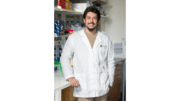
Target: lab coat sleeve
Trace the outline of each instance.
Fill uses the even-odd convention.
[[[108,52],[108,56],[107,61],[108,59],[108,68],[109,78],[110,82],[109,80],[110,84],[110,85],[112,88],[114,81],[115,67],[115,66],[114,62],[115,64],[114,59],[114,49],[112,41],[111,42],[109,38],[109,43]]]
[[[72,36],[69,36],[65,44],[62,52],[61,57],[60,59],[63,72],[65,79],[68,80],[68,78],[73,77],[74,77],[74,75],[73,70],[71,66],[71,62],[70,62],[73,55],[74,50],[73,47],[73,43]]]

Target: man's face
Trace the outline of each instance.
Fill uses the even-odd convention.
[[[86,26],[89,30],[89,31],[93,31],[97,26],[98,22],[98,18],[96,13],[90,12],[88,12],[85,19],[84,18],[84,22]]]

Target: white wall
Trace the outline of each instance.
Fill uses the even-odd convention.
[[[104,26],[106,28],[103,28],[103,25],[102,27],[102,31],[103,30],[107,33],[105,33],[112,41],[113,42],[121,42],[123,41],[124,43],[126,36],[126,21],[125,23],[126,17],[126,4],[125,0],[108,0],[108,5],[106,6],[105,13],[110,16],[107,18],[102,19],[102,23],[100,23],[106,25]],[[125,54],[126,54],[124,50],[124,57],[126,57]],[[126,48],[125,46],[124,48]]]
[[[108,5],[106,8],[106,12],[105,10],[106,14],[110,15],[109,16],[109,18],[104,19],[106,20],[105,25],[106,29],[105,27],[106,36],[107,35],[111,38],[113,42],[117,42],[122,41],[122,38],[125,38],[125,13],[126,15],[125,8],[125,0],[109,0]]]

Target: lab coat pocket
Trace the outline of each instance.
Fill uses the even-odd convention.
[[[101,73],[100,76],[101,89],[105,89],[104,90],[108,89],[109,85],[109,75],[105,73]]]
[[[105,46],[103,46],[99,49],[102,51],[100,51],[102,55],[105,55],[107,47],[108,46],[103,45]]]
[[[84,74],[76,74],[75,77],[79,82],[80,86],[79,85],[78,90],[82,91],[80,90],[84,89],[87,89],[86,80],[86,75]]]
[[[108,49],[106,45],[102,45],[102,47],[100,47],[99,55],[99,59],[102,60],[104,60],[107,56],[107,49]]]

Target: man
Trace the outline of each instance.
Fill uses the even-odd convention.
[[[112,87],[114,80],[114,72],[115,68],[114,63],[114,52],[113,45],[109,38],[101,32],[96,30],[98,24],[100,20],[100,13],[97,9],[97,8],[90,6],[84,11],[83,18],[84,22],[86,26],[85,28],[77,32],[75,32],[71,35],[69,37],[63,49],[63,51],[61,57],[61,63],[65,79],[69,81],[74,88],[73,96],[78,98],[78,101],[106,101],[107,99],[107,94],[109,90],[109,85]],[[71,67],[70,61],[72,57],[73,59],[73,70]]]

